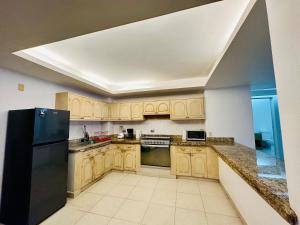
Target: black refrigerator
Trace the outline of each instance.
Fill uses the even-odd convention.
[[[8,112],[8,116],[5,153],[0,216],[0,222],[9,225],[33,225],[38,224],[66,204],[67,190],[68,145],[69,129],[69,111],[38,108],[33,109],[19,110],[12,110]]]

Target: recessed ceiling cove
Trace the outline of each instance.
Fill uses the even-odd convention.
[[[113,94],[167,89],[205,87],[209,75],[229,40],[250,0],[225,0],[222,1],[162,16],[133,23],[49,44],[19,51],[14,54],[68,76],[89,84]]]

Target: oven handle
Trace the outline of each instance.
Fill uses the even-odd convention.
[[[169,145],[153,145],[143,144],[140,146],[145,147],[158,147],[165,148],[169,148]]]

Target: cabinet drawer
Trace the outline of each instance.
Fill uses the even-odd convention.
[[[176,153],[186,153],[187,154],[192,152],[192,147],[176,147]]]
[[[194,147],[191,149],[191,153],[206,153],[208,147]]]

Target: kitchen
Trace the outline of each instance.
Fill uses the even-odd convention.
[[[175,58],[157,55],[157,61],[164,61],[164,67],[156,62],[143,61],[140,55],[122,56],[121,51],[131,51],[121,48],[133,45],[125,40],[124,46],[116,45],[123,50],[116,53],[123,57],[115,59],[121,64],[114,72],[124,69],[124,75],[115,76],[112,72],[109,85],[102,77],[76,78],[74,70],[73,77],[60,66],[56,68],[47,61],[39,65],[34,50],[30,58],[27,52],[12,53],[24,49],[66,39],[66,37],[11,48],[8,56],[1,61],[7,64],[0,67],[0,89],[4,94],[0,98],[0,137],[1,161],[5,165],[6,131],[9,110],[36,108],[44,108],[70,111],[68,159],[68,176],[66,180],[68,199],[51,217],[49,213],[31,224],[111,224],[209,224],[297,224],[297,196],[292,182],[287,179],[272,178],[273,173],[257,166],[253,133],[252,112],[248,81],[257,81],[257,77],[248,75],[254,70],[246,71],[249,65],[257,69],[270,64],[264,60],[247,63],[253,49],[257,52],[257,57],[265,57],[269,50],[262,48],[261,42],[270,47],[270,41],[263,40],[265,29],[252,21],[261,20],[267,23],[265,9],[272,10],[272,4],[264,1],[249,1],[235,5],[225,0],[224,6],[220,3],[210,3],[215,11],[207,14],[219,12],[213,6],[228,7],[229,14],[236,10],[236,17],[231,18],[237,25],[223,44],[224,52],[218,50],[218,56],[211,62],[217,62],[213,75],[206,77],[196,75],[189,80],[181,70],[192,68],[180,63],[183,58]],[[129,73],[145,72],[143,78],[151,77],[158,82],[149,84],[136,76]],[[161,74],[154,76],[149,69],[147,63],[157,66],[156,72],[160,69]],[[58,61],[67,63],[63,57],[59,57],[60,49],[65,49],[62,44],[54,56]],[[147,42],[143,47],[147,53],[157,48]],[[169,18],[180,23],[180,15],[173,12],[178,18],[167,17],[173,13],[155,19]],[[4,212],[1,216],[1,222],[8,224],[21,224],[8,221]],[[248,34],[253,28],[257,33],[255,41]],[[237,79],[234,74],[241,74],[241,67],[245,68],[244,75]],[[2,192],[2,208],[5,208],[6,195]],[[241,43],[248,43],[249,49],[240,49]],[[154,26],[149,18],[143,26]],[[82,58],[78,58],[74,55],[74,62],[79,65]],[[264,81],[260,79],[261,84],[271,81],[267,75]],[[236,67],[235,61],[238,57],[242,66]],[[181,39],[175,41],[173,46],[180,46]],[[209,5],[195,7],[195,15],[197,9],[208,7]],[[111,43],[106,41],[108,48],[114,49]],[[144,70],[132,70],[142,65]],[[277,88],[282,88],[280,82],[276,80]],[[187,17],[193,12],[186,8]],[[293,175],[287,166],[287,173]],[[225,14],[217,18],[223,20]],[[167,62],[175,59],[175,64]],[[138,27],[139,22],[131,24]],[[191,140],[195,134],[197,140]],[[2,190],[6,190],[4,181]],[[218,27],[218,32],[225,32]],[[87,131],[84,136],[84,125]],[[51,50],[56,49],[49,44]],[[128,67],[134,61],[138,62]],[[70,54],[74,54],[69,47]]]

